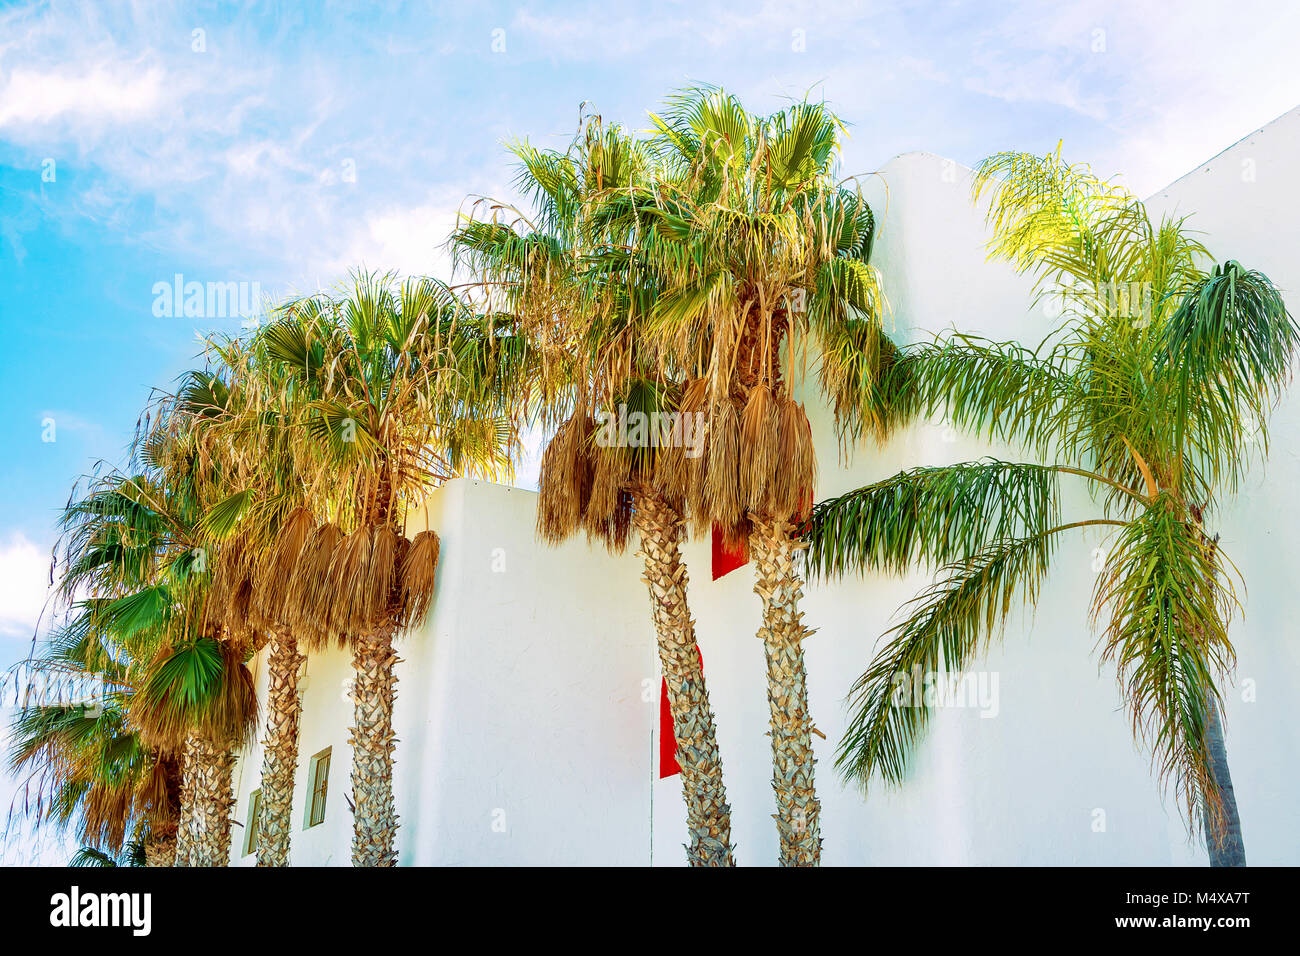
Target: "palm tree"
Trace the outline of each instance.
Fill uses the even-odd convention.
[[[859,192],[834,181],[835,161],[842,124],[824,105],[805,101],[766,118],[748,113],[735,98],[718,89],[693,89],[675,96],[654,120],[660,169],[653,185],[621,191],[607,200],[630,225],[638,252],[660,285],[648,325],[653,341],[687,377],[680,408],[705,420],[707,447],[686,469],[685,495],[698,528],[719,527],[731,541],[748,540],[764,610],[760,632],[766,654],[777,825],[782,866],[818,865],[821,842],[802,642],[809,633],[798,607],[802,592],[795,566],[799,526],[809,514],[816,467],[811,428],[793,387],[812,334],[821,346],[818,380],[832,402],[844,439],[887,427],[870,398],[879,370],[894,351],[879,324],[882,301],[877,274],[868,263],[875,226],[871,210]]]
[[[544,453],[539,480],[538,533],[547,543],[559,543],[581,530],[619,554],[634,527],[639,537],[659,655],[667,688],[687,816],[687,859],[691,866],[734,866],[730,818],[714,721],[687,598],[688,575],[681,558],[684,499],[672,476],[683,474],[684,447],[626,446],[599,441],[595,416],[617,421],[621,411],[657,423],[680,404],[681,382],[657,363],[644,329],[659,290],[652,275],[634,256],[634,236],[605,214],[602,200],[633,184],[650,182],[651,158],[642,144],[589,116],[567,153],[539,150],[522,143],[511,148],[521,162],[517,186],[534,199],[538,210],[530,217],[512,209],[513,222],[500,222],[501,204],[493,204],[491,220],[466,220],[452,237],[460,259],[472,265],[478,289],[528,331],[533,358],[522,371],[531,377],[542,424],[557,428]]]
[[[151,745],[185,753],[181,824],[175,865],[208,867],[229,865],[231,840],[231,813],[234,803],[232,777],[236,750],[249,742],[257,724],[257,703],[252,678],[246,664],[252,648],[210,636],[197,636],[163,644],[146,667],[144,677],[132,701],[131,718],[140,726],[142,738]]]
[[[138,455],[149,467],[155,483],[147,492],[149,505],[163,518],[166,532],[160,543],[165,564],[155,587],[164,594],[155,628],[160,634],[132,702],[132,715],[146,741],[186,754],[178,855],[178,865],[225,866],[229,860],[234,754],[251,740],[257,724],[257,700],[247,662],[267,641],[266,629],[249,604],[247,582],[229,573],[232,553],[239,568],[242,549],[229,544],[253,494],[247,489],[230,492],[239,475],[230,456],[201,441],[204,422],[232,414],[238,399],[225,382],[196,371],[183,376],[184,387],[174,395],[160,395],[146,415]],[[215,575],[213,565],[227,573]]]
[[[97,706],[40,704],[23,708],[15,715],[11,731],[10,769],[22,778],[16,809],[25,817],[61,830],[74,825],[88,864],[93,855],[141,857],[150,866],[171,866],[180,807],[180,765],[173,755],[145,746],[126,720],[119,693],[112,691]],[[31,662],[39,671],[71,680],[82,678],[94,683],[107,677],[111,669],[86,666],[85,645],[70,637],[78,630],[72,626],[59,633],[41,656]]]
[[[297,629],[312,646],[335,640],[351,648],[355,673],[352,777],[354,818],[353,863],[358,866],[394,866],[397,822],[392,793],[395,633],[423,619],[432,602],[438,551],[438,535],[430,529],[409,540],[402,534],[405,512],[435,485],[459,474],[507,475],[516,437],[503,377],[499,374],[496,329],[470,311],[444,286],[432,279],[411,279],[397,286],[392,278],[361,275],[342,297],[319,294],[287,302],[264,332],[267,355],[292,377],[298,400],[281,410],[296,442],[317,524],[298,554],[287,602],[293,607]]]
[[[1152,223],[1140,201],[1079,167],[1063,164],[1058,151],[1045,157],[1006,152],[984,161],[975,178],[975,197],[990,195],[991,254],[1037,276],[1039,295],[1062,298],[1064,321],[1037,349],[958,334],[908,349],[881,385],[898,416],[944,411],[955,424],[991,438],[1021,443],[1038,462],[985,461],[914,469],[817,505],[811,522],[809,562],[823,576],[873,569],[901,570],[920,560],[940,564],[939,581],[915,600],[852,692],[853,719],[838,749],[838,767],[864,785],[874,773],[897,783],[929,715],[926,702],[896,691],[916,675],[966,667],[1019,598],[1035,602],[1060,536],[1084,526],[1110,529],[1110,552],[1093,594],[1092,617],[1102,628],[1102,659],[1114,662],[1136,736],[1151,749],[1161,780],[1173,783],[1192,826],[1204,825],[1212,865],[1245,865],[1221,734],[1220,696],[1214,680],[1236,660],[1227,629],[1237,602],[1229,562],[1207,526],[1220,493],[1236,490],[1256,449],[1266,450],[1267,416],[1284,385],[1300,331],[1268,278],[1231,260],[1206,270],[1207,251],[1188,235],[1182,219]],[[1078,480],[1095,495],[1096,511],[1063,519],[1059,483]]]
[[[227,534],[214,542],[213,607],[227,630],[267,638],[267,710],[256,848],[258,866],[288,866],[292,830],[292,811],[301,707],[298,685],[305,657],[293,627],[294,613],[288,602],[293,570],[315,525],[307,500],[285,411],[300,400],[291,375],[267,356],[263,335],[248,340],[209,340],[212,369],[192,373],[173,405],[172,422],[197,445],[220,479],[213,508]]]
[[[94,542],[107,515],[121,525],[113,535],[130,537],[137,555],[132,588],[103,609],[131,660],[129,718],[146,744],[169,753],[183,753],[183,787],[177,854],[178,865],[223,866],[228,862],[233,750],[246,744],[256,726],[257,704],[246,662],[262,640],[249,628],[232,629],[212,603],[211,544],[227,535],[239,512],[228,503],[208,507],[221,483],[217,471],[178,423],[185,421],[177,397],[163,395],[148,409],[132,455],[142,470],[131,476],[113,476],[87,500],[88,507],[72,507],[65,522],[72,546]],[[61,582],[65,590],[76,588],[85,575],[75,563]]]
[[[115,471],[95,480],[84,497],[73,495],[63,513],[61,597],[69,604],[69,619],[36,663],[46,671],[105,683],[111,690],[98,713],[79,707],[38,707],[18,715],[13,766],[30,771],[39,791],[53,796],[59,824],[80,813],[82,838],[89,848],[119,852],[128,832],[140,833],[146,858],[154,865],[188,864],[195,846],[195,820],[201,822],[200,865],[225,864],[219,847],[229,842],[228,774],[224,781],[205,770],[206,753],[193,753],[202,741],[215,741],[226,765],[233,762],[228,750],[246,736],[256,715],[251,680],[231,647],[200,637],[209,577],[197,545],[202,518],[185,468],[175,467],[185,456],[153,430],[137,445],[135,457],[142,470],[129,476]],[[198,819],[194,806],[215,808]]]

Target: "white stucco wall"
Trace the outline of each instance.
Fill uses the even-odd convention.
[[[580,540],[552,550],[535,541],[533,492],[459,480],[434,494],[407,532],[434,526],[443,542],[436,607],[427,626],[403,640],[396,720],[400,739],[395,777],[403,864],[683,864],[684,815],[678,778],[657,780],[658,681],[646,594],[635,554],[612,557]],[[806,620],[818,630],[806,647],[812,714],[827,739],[817,741],[825,864],[1205,864],[1205,851],[1189,842],[1172,801],[1165,801],[1132,737],[1110,668],[1099,670],[1086,620],[1098,534],[1089,529],[1062,545],[1036,614],[1023,614],[976,668],[997,679],[996,715],[965,708],[940,710],[902,787],[863,794],[843,786],[830,764],[847,720],[844,697],[900,606],[929,580],[921,571],[904,580],[878,577],[807,588]],[[1289,633],[1300,599],[1294,585],[1300,400],[1291,399],[1277,415],[1272,458],[1222,514],[1223,541],[1249,582],[1246,617],[1232,631],[1240,657],[1237,686],[1228,690],[1228,750],[1251,864],[1300,863],[1300,824],[1289,806],[1296,761],[1300,649]],[[884,275],[897,337],[908,341],[953,325],[985,335],[1037,343],[1052,321],[1029,304],[1029,280],[984,260],[985,228],[969,199],[969,171],[932,155],[913,152],[887,163],[870,197],[882,220],[875,261]],[[740,864],[772,865],[776,856],[759,611],[748,567],[711,582],[708,540],[687,543],[691,599],[717,723]],[[1300,152],[1300,114],[1289,114],[1153,197],[1152,211],[1192,211],[1213,252],[1263,269],[1285,289],[1296,288],[1300,189],[1288,172]],[[347,704],[342,687],[351,667],[344,651],[315,654],[309,663],[295,818],[305,818],[307,759],[326,745],[334,748],[326,823],[294,836],[295,864],[345,864],[349,857]],[[1017,452],[985,446],[934,424],[911,427],[882,448],[862,447],[841,464],[829,418],[810,385],[806,395],[819,449],[819,498],[907,468]],[[261,762],[255,749],[238,766],[238,818],[243,821]],[[1081,488],[1067,496],[1066,515],[1096,513]]]

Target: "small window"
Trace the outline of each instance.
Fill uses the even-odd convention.
[[[332,748],[327,748],[311,758],[309,773],[310,794],[307,807],[307,819],[304,829],[313,827],[323,822],[325,817],[329,770]]]
[[[257,850],[261,803],[261,792],[259,788],[250,794],[248,814],[245,827],[245,838],[243,855],[248,856]]]

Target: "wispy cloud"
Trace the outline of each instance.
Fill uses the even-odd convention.
[[[124,63],[111,68],[102,66],[89,70],[56,69],[45,72],[15,68],[0,89],[0,130],[22,135],[31,126],[45,126],[73,118],[82,123],[123,123],[156,116],[163,99],[164,74],[159,68],[148,68],[142,75]]]
[[[14,638],[29,638],[34,632],[48,596],[49,554],[44,552],[21,532],[12,532],[0,542],[0,636]]]
[[[1300,98],[1286,46],[1297,25],[1295,12],[1268,9],[1275,28],[1245,36],[1229,26],[1257,14],[1252,0],[1224,9],[1216,2],[1189,3],[1177,15],[1119,2],[1061,5],[1015,2],[998,8],[954,2],[899,4],[675,2],[650,12],[591,2],[544,8],[490,5],[461,9],[298,12],[267,6],[236,13],[147,4],[105,8],[55,1],[0,14],[0,148],[32,164],[49,155],[72,173],[40,201],[45,215],[101,223],[179,259],[206,261],[264,282],[306,282],[346,264],[431,272],[446,265],[433,255],[435,226],[448,224],[449,192],[496,192],[505,177],[500,141],[514,135],[561,138],[580,100],[591,99],[634,126],[666,91],[691,81],[719,80],[759,103],[817,88],[866,131],[849,148],[850,171],[865,172],[887,160],[886,145],[953,153],[966,162],[1016,143],[1016,111],[1091,145],[1101,166],[1125,170],[1136,189],[1154,189]],[[20,255],[22,226],[9,223],[3,238]],[[1224,79],[1249,89],[1250,96],[1229,95]]]

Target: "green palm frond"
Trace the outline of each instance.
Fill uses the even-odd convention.
[[[66,865],[73,868],[92,868],[115,867],[119,865],[117,861],[112,855],[90,847],[80,847]]]
[[[233,534],[241,519],[256,502],[256,492],[252,489],[245,489],[235,492],[212,505],[203,515],[197,525],[198,531],[216,541],[225,540]]]
[[[807,534],[807,564],[814,573],[827,577],[878,570],[902,573],[918,562],[942,564],[964,561],[1000,541],[1045,533],[1060,521],[1056,467],[1014,463],[989,459],[980,462],[914,469],[815,505]]]
[[[914,745],[928,724],[933,703],[914,689],[928,680],[961,671],[988,642],[1017,604],[1032,606],[1047,570],[1055,534],[1064,526],[1031,536],[1000,541],[966,559],[943,568],[940,581],[906,605],[906,619],[887,633],[888,643],[878,652],[868,670],[854,684],[849,697],[851,720],[837,750],[836,766],[846,777],[865,787],[874,773],[891,783],[902,782]]]
[[[1079,460],[1078,443],[1082,390],[1078,381],[1080,348],[1064,343],[1033,350],[1014,342],[997,342],[970,335],[957,334],[944,341],[907,348],[906,361],[895,366],[895,375],[906,376],[906,393],[915,403],[913,414],[945,413],[956,425],[983,437],[1023,443],[1045,458],[1061,455],[1068,460]]]
[[[1175,445],[1198,472],[1205,471],[1207,484],[1222,476],[1234,489],[1248,463],[1241,451],[1254,437],[1267,452],[1267,416],[1289,377],[1292,357],[1300,339],[1300,330],[1277,289],[1260,272],[1244,270],[1236,261],[1228,261],[1187,292],[1166,324],[1156,345],[1155,374],[1169,380],[1174,401]]]
[[[102,609],[103,620],[120,639],[129,640],[141,631],[165,627],[171,619],[174,607],[172,591],[166,585],[153,585],[114,600]]]
[[[1115,662],[1136,735],[1148,743],[1161,778],[1172,782],[1190,815],[1197,815],[1206,794],[1213,792],[1205,740],[1207,700],[1218,698],[1214,675],[1229,671],[1236,659],[1226,631],[1237,601],[1215,545],[1187,521],[1176,499],[1167,492],[1119,532],[1095,590],[1092,616],[1102,627],[1103,659]]]

